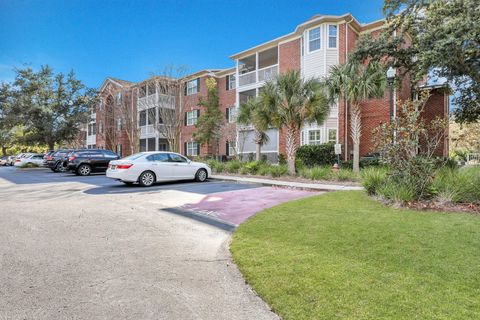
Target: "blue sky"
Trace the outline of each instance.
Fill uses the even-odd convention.
[[[79,78],[90,87],[98,87],[107,76],[138,82],[168,65],[185,65],[192,71],[208,68],[222,68],[234,66],[228,56],[263,42],[293,31],[296,25],[316,14],[327,14],[338,15],[350,12],[361,22],[369,22],[382,18],[382,0],[350,1],[346,0],[288,1],[283,0],[249,1],[178,0],[150,1],[110,1],[94,0],[48,1],[0,0],[0,81],[11,81],[14,75],[11,68],[27,63],[36,68],[46,63],[58,71],[67,72],[73,68]]]

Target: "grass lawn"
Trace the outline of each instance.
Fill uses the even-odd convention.
[[[390,209],[372,200],[362,191],[331,193],[295,201],[265,210],[240,226],[234,235],[231,248],[234,259],[248,282],[269,305],[284,319],[480,319],[480,217],[466,214],[453,214]]]

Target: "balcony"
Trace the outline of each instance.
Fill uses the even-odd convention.
[[[270,80],[274,78],[278,73],[278,47],[275,47],[238,60],[238,84],[239,88]]]
[[[147,96],[138,98],[137,104],[138,108],[138,110],[142,110],[154,107],[159,107],[164,108],[175,109],[175,98],[176,97],[163,94],[156,93]]]

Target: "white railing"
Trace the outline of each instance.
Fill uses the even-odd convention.
[[[256,71],[252,71],[247,73],[239,75],[239,87],[255,83],[256,81]]]
[[[154,125],[147,125],[145,126],[140,126],[140,135],[141,137],[145,136],[152,135],[156,132],[155,131]]]
[[[480,165],[480,153],[471,153],[467,155],[467,164],[471,164]]]
[[[138,98],[137,105],[139,110],[142,110],[158,106],[166,108],[170,108],[174,109],[175,107],[175,98],[176,97],[163,94],[154,94],[149,96]]]
[[[273,79],[277,76],[278,72],[278,64],[276,65],[274,65],[263,68],[258,70],[258,80],[259,82],[264,81],[268,81]]]
[[[239,87],[245,86],[259,82],[268,81],[273,79],[277,76],[278,72],[278,64],[276,64],[257,70],[251,71],[247,73],[239,75]]]

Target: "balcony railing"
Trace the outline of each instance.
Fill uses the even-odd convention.
[[[153,107],[157,107],[158,106],[164,108],[170,108],[174,109],[175,107],[175,97],[173,96],[166,95],[157,93],[157,94],[150,95],[145,97],[138,98],[138,109],[141,110]]]
[[[258,82],[268,81],[273,79],[277,76],[278,72],[278,64],[277,64],[270,66],[257,70],[252,71],[244,74],[239,75],[239,87],[250,85],[255,83]]]
[[[140,134],[141,136],[152,135],[156,132],[155,131],[154,125],[148,125],[144,126],[140,126]]]

